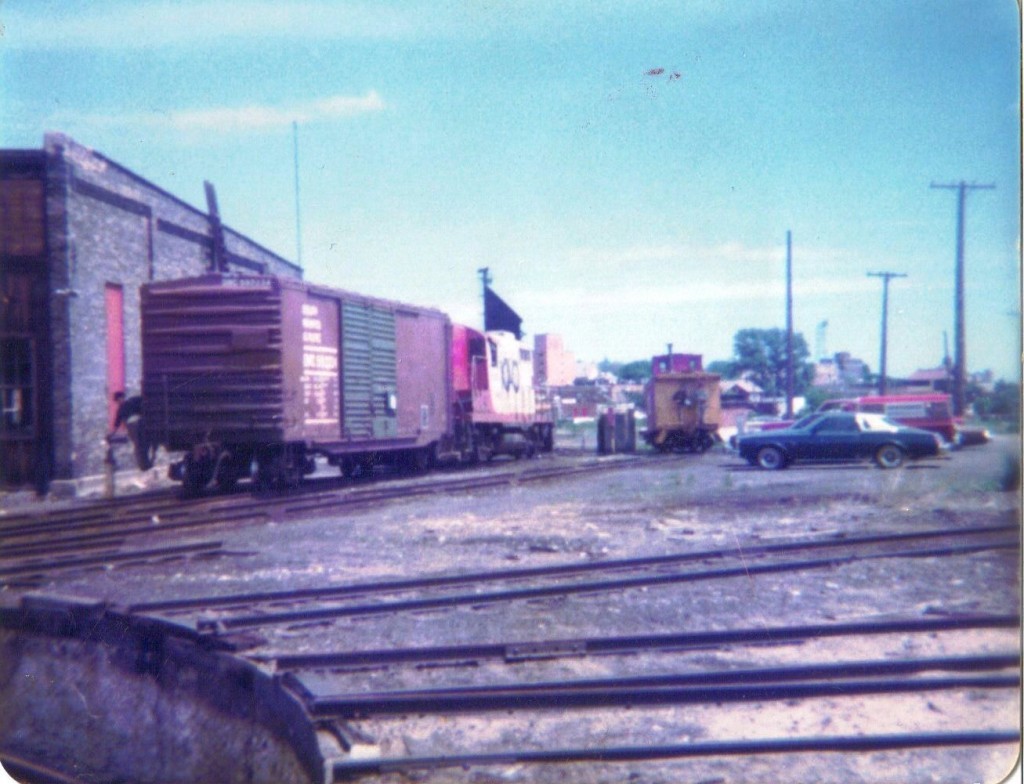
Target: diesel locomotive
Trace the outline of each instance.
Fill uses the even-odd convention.
[[[250,475],[262,486],[291,487],[314,470],[318,455],[347,476],[357,476],[382,463],[425,469],[439,461],[475,462],[499,455],[528,456],[553,449],[553,419],[533,387],[533,351],[507,331],[483,332],[456,323],[439,310],[388,301],[292,279],[264,275],[213,273],[199,277],[147,284],[141,289],[143,418],[149,443],[183,455],[170,472],[191,493],[212,485],[227,489]]]

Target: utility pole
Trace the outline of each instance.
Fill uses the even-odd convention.
[[[293,135],[294,175],[295,211],[297,265],[302,267],[301,219],[300,202],[299,177],[299,158],[298,135],[298,128],[297,121],[292,121]]]
[[[868,277],[877,277],[883,279],[883,287],[881,333],[880,364],[880,372],[878,388],[878,394],[883,397],[887,392],[887,323],[889,283],[891,279],[908,277],[905,273],[885,272],[867,272]]]
[[[793,419],[794,377],[793,340],[793,309],[792,286],[792,254],[791,231],[787,230],[786,241],[787,250],[786,263],[786,419]]]
[[[935,189],[956,190],[958,195],[955,282],[955,313],[954,328],[955,350],[953,373],[953,406],[955,415],[962,415],[965,409],[966,365],[966,348],[964,308],[965,290],[964,253],[965,207],[966,195],[971,190],[988,190],[996,188],[994,184],[982,185],[961,181],[957,183],[931,183],[930,188]]]

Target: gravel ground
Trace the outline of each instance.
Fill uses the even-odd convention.
[[[50,586],[46,590],[119,602],[354,583],[385,578],[560,564],[751,546],[819,536],[1020,523],[1019,490],[1005,490],[1007,472],[1021,452],[1018,440],[1006,438],[892,472],[865,465],[793,467],[780,473],[754,470],[725,450],[694,456],[649,459],[618,470],[566,480],[391,503],[376,509],[215,531],[202,537],[223,539],[233,558],[88,573]],[[752,575],[539,601],[273,628],[248,654],[320,651],[767,627],[911,616],[925,618],[963,612],[1012,613],[1021,611],[1020,552],[991,551],[950,557],[867,560],[805,571]],[[535,748],[665,744],[762,738],[1020,728],[1020,694],[976,689],[908,695],[833,698],[628,710],[536,711],[524,718],[479,713],[442,719],[415,716],[363,722],[358,727],[375,741],[361,752],[393,756]],[[1020,651],[1020,632],[979,631],[922,635],[891,635],[632,656],[599,656],[471,667],[310,673],[305,683],[318,692],[719,670],[805,663]],[[386,775],[379,781],[474,782],[998,782],[1014,767],[1020,748],[998,747],[857,754],[800,754],[691,760],[669,763],[582,764],[544,767],[518,765]]]

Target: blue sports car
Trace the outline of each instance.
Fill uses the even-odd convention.
[[[771,470],[781,469],[796,461],[846,461],[872,459],[882,468],[898,468],[907,460],[939,456],[942,448],[940,439],[935,433],[901,425],[876,414],[830,412],[803,417],[788,428],[757,433],[739,437],[737,447],[740,455],[752,465]]]

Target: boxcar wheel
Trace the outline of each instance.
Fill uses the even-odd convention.
[[[183,476],[183,488],[186,495],[193,496],[200,495],[213,478],[215,468],[215,464],[212,458],[206,457],[196,460],[191,455],[186,457]]]
[[[428,471],[433,467],[436,461],[436,444],[433,444],[414,450],[412,456],[412,468],[414,472],[421,473]]]
[[[765,446],[760,449],[757,454],[757,464],[762,468],[768,470],[778,470],[784,468],[786,464],[786,460],[781,450],[773,446]]]
[[[900,467],[904,462],[905,457],[902,449],[898,446],[894,444],[886,444],[879,448],[875,456],[875,461],[878,466],[884,469],[892,469]]]

